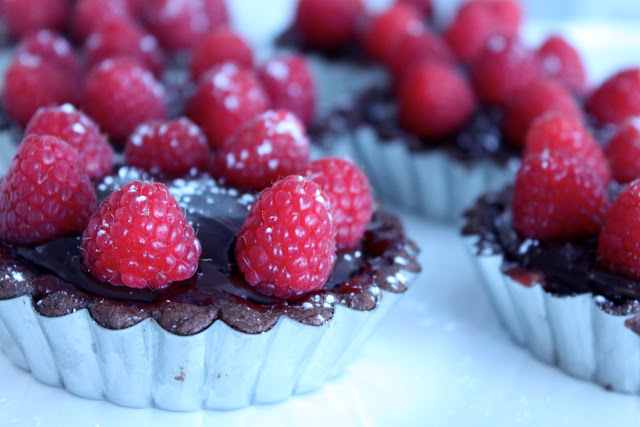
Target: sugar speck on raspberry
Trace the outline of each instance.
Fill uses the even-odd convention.
[[[156,173],[160,172],[168,176],[184,175],[194,168],[205,171],[209,163],[209,147],[206,138],[201,129],[187,118],[182,117],[168,122],[154,121],[139,125],[129,137],[125,146],[125,158],[128,165],[141,168]]]
[[[217,151],[214,174],[224,177],[226,181],[234,185],[260,190],[270,185],[277,180],[285,176],[303,172],[309,162],[311,147],[305,128],[301,121],[293,113],[283,110],[270,110],[259,115],[226,141],[224,145]]]
[[[223,63],[212,68],[201,78],[194,96],[188,101],[186,110],[189,117],[202,128],[212,148],[218,148],[246,123],[269,108],[269,100],[257,77],[252,71],[240,67],[233,63]]]
[[[598,174],[589,168],[581,158],[568,151],[562,150],[553,151],[547,150],[540,153],[529,154],[525,157],[516,177],[512,210],[514,228],[524,236],[542,240],[567,240],[597,235],[604,221],[609,205],[607,185]]]
[[[338,248],[352,248],[357,246],[363,236],[372,216],[373,197],[370,185],[367,177],[359,168],[348,160],[333,157],[329,157],[311,162],[307,170],[307,177],[316,182],[329,198],[333,220],[336,231],[336,244]]]
[[[113,150],[102,134],[94,121],[70,104],[65,104],[61,106],[45,107],[38,110],[30,120],[25,130],[25,135],[53,135],[63,140],[77,150],[88,175],[92,178],[98,178],[111,173],[113,166]]]
[[[237,236],[236,242],[235,255],[238,266],[246,281],[259,292],[285,299],[293,299],[323,287],[331,274],[336,259],[334,229],[328,198],[315,183],[300,176],[291,175],[279,181],[261,192]]]
[[[91,274],[99,280],[113,285],[137,288],[149,287],[155,289],[166,287],[172,282],[185,280],[193,276],[196,272],[201,251],[201,246],[192,227],[186,219],[176,200],[164,184],[133,181],[115,191],[101,203],[96,213],[90,218],[89,223],[82,236],[82,255],[85,266]]]
[[[84,111],[98,123],[103,131],[107,133],[114,142],[123,142],[140,123],[154,119],[163,120],[167,117],[166,96],[164,86],[156,80],[151,72],[141,67],[135,62],[125,58],[106,59],[97,65],[90,71],[84,84],[83,97]]]
[[[17,47],[15,56],[25,53],[41,58],[44,61],[52,63],[64,69],[68,74],[73,76],[78,79],[82,78],[82,73],[80,64],[77,59],[71,45],[68,40],[61,35],[49,30],[41,30],[24,38]]]
[[[53,136],[30,135],[25,138],[19,146],[6,174],[0,183],[0,239],[17,244],[30,244],[41,243],[58,236],[83,230],[96,207],[96,194],[78,154],[76,150],[64,141]]]

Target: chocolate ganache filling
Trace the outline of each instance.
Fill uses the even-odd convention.
[[[543,241],[522,237],[514,230],[511,218],[512,186],[499,192],[489,193],[483,196],[466,214],[467,222],[461,234],[468,236],[478,236],[477,250],[479,254],[502,254],[504,258],[502,270],[524,286],[530,286],[540,282],[547,292],[559,295],[572,295],[588,293],[604,297],[597,300],[600,306],[607,311],[614,314],[630,314],[640,311],[640,282],[613,272],[600,262],[597,249],[597,237],[567,241]],[[627,320],[627,326],[640,333],[631,323]],[[613,194],[620,189],[611,187]]]
[[[197,273],[190,279],[174,283],[161,290],[127,288],[102,283],[89,274],[83,266],[80,253],[81,239],[79,235],[61,237],[37,246],[15,246],[4,244],[0,247],[0,300],[27,294],[32,296],[40,313],[52,317],[64,315],[82,308],[88,308],[93,318],[104,327],[118,329],[130,326],[152,316],[167,330],[182,335],[197,333],[219,318],[242,332],[257,333],[270,329],[283,314],[305,324],[321,325],[330,319],[335,304],[341,304],[356,310],[372,310],[382,296],[381,290],[397,293],[406,291],[407,277],[402,272],[417,272],[421,269],[415,259],[417,248],[405,235],[398,218],[377,208],[360,246],[353,250],[339,252],[332,275],[323,289],[309,294],[296,301],[282,301],[257,293],[245,281],[237,268],[233,255],[235,236],[242,225],[256,196],[220,186],[211,176],[201,174],[165,182],[192,224],[202,245],[202,253]],[[96,186],[99,201],[129,181],[156,179],[134,168],[122,167],[115,173]]]

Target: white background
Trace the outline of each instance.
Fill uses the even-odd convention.
[[[360,356],[342,377],[315,393],[292,398],[284,403],[225,412],[174,413],[150,409],[137,410],[118,407],[109,403],[78,398],[63,390],[41,385],[26,372],[14,367],[0,352],[0,425],[60,425],[105,426],[129,424],[138,426],[189,425],[418,425],[589,425],[637,424],[640,420],[640,401],[638,397],[607,392],[599,386],[577,380],[537,361],[510,341],[498,323],[489,302],[483,293],[455,229],[419,219],[403,212],[406,227],[423,248],[420,258],[425,270],[418,282],[392,311],[382,326],[363,348]],[[594,20],[593,14],[588,21],[528,21],[526,37],[534,42],[551,30],[559,30],[568,35],[583,51],[594,82],[621,66],[640,63],[640,30],[615,22]],[[231,0],[237,24],[256,42],[278,30],[288,19],[285,6],[292,1]]]

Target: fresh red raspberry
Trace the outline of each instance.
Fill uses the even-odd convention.
[[[617,198],[612,204],[600,233],[598,243],[598,251],[602,260],[612,271],[626,275],[634,279],[640,279],[640,247],[638,243],[638,235],[640,228],[640,181],[636,180],[620,193]]]
[[[395,4],[402,4],[410,6],[417,10],[421,14],[425,17],[432,17],[434,10],[433,5],[431,0],[397,0]]]
[[[336,259],[334,229],[327,197],[315,183],[300,176],[291,175],[279,181],[261,192],[259,198],[253,205],[236,239],[235,258],[246,281],[259,292],[285,299],[292,299],[323,287],[332,271]]]
[[[140,124],[128,139],[125,146],[125,160],[128,165],[155,172],[161,172],[169,176],[183,175],[189,172],[191,168],[206,170],[209,163],[209,148],[206,138],[200,128],[188,119],[184,117],[167,122],[156,121]]]
[[[542,71],[545,76],[554,78],[561,82],[571,91],[577,95],[584,95],[586,91],[586,72],[580,55],[574,47],[570,44],[561,36],[554,35],[549,37],[539,48],[537,52],[542,67]]]
[[[490,38],[485,48],[471,68],[471,78],[478,97],[485,103],[491,105],[504,105],[517,92],[541,76],[540,66],[537,58],[531,50],[516,38],[497,35]]]
[[[252,68],[253,64],[253,53],[250,47],[240,35],[226,28],[218,28],[210,32],[195,45],[192,56],[190,71],[193,78],[196,81],[209,69],[213,66],[226,62],[233,62],[243,67]]]
[[[302,56],[293,54],[279,54],[267,60],[258,70],[258,76],[271,101],[272,108],[289,110],[302,120],[307,126],[311,124],[314,116],[315,106],[315,87],[313,77],[305,60]]]
[[[20,38],[42,29],[60,29],[64,25],[67,5],[67,0],[2,0],[0,3],[0,12],[8,33],[13,37]]]
[[[540,79],[534,81],[514,94],[506,105],[503,129],[505,135],[510,143],[516,146],[523,146],[526,132],[533,121],[538,117],[546,113],[553,111],[557,112],[581,122],[583,118],[581,109],[569,91],[558,81],[551,79]]]
[[[2,98],[3,107],[8,115],[24,126],[39,107],[64,103],[67,102],[74,103],[78,100],[79,89],[77,80],[64,69],[51,62],[44,60],[39,57],[26,53],[15,56],[6,73],[4,92]]]
[[[533,121],[525,137],[525,147],[524,156],[534,153],[541,153],[547,150],[553,151],[562,150],[568,151],[581,158],[589,168],[597,174],[607,184],[611,181],[612,175],[611,169],[602,149],[595,139],[584,126],[581,120],[555,112],[551,112],[543,115]]]
[[[459,9],[453,22],[445,32],[445,37],[450,46],[462,62],[468,65],[472,64],[481,54],[485,46],[491,37],[498,34],[506,36],[516,36],[520,25],[522,12],[518,4],[512,0],[474,0],[466,3]]]
[[[82,255],[85,266],[91,274],[99,280],[114,285],[135,288],[149,287],[153,289],[163,288],[175,281],[186,280],[194,275],[198,267],[198,260],[201,253],[201,246],[192,227],[175,199],[164,184],[133,181],[115,191],[101,203],[96,213],[90,218],[89,223],[82,236]]]
[[[86,171],[90,178],[98,178],[111,173],[113,166],[113,150],[109,144],[100,132],[97,125],[87,116],[83,112],[76,110],[70,103],[60,106],[41,108],[32,117],[25,130],[25,135],[50,135],[60,138],[76,149],[84,166]]]
[[[476,101],[472,90],[467,81],[450,66],[435,62],[424,62],[413,67],[406,73],[405,78],[400,81],[398,100],[400,121],[405,128],[423,138],[434,139],[447,135],[462,126],[472,115],[476,106]]]
[[[130,18],[130,9],[127,0],[77,0],[72,13],[71,20],[71,24],[74,36],[80,41],[84,41],[90,34],[98,29],[100,25],[110,20],[115,19]]]
[[[364,46],[368,54],[373,58],[379,61],[384,61],[394,50],[400,39],[406,34],[423,30],[424,26],[420,16],[415,9],[404,4],[396,3],[383,12],[372,17],[362,36]]]
[[[225,140],[241,128],[244,124],[269,108],[269,100],[258,80],[252,71],[241,68],[231,62],[212,67],[201,79],[194,95],[187,103],[187,115],[203,129],[211,147],[215,149],[221,146]]]
[[[144,12],[146,26],[156,37],[162,46],[169,50],[179,50],[192,49],[201,38],[213,28],[227,25],[228,21],[226,6],[224,0],[147,0]]]
[[[128,58],[151,71],[157,76],[163,72],[164,64],[164,55],[153,35],[147,33],[133,21],[123,18],[114,18],[103,23],[85,39],[84,49],[86,57],[87,66],[92,67],[105,59],[116,58]]]
[[[297,7],[295,19],[295,26],[309,45],[317,49],[328,50],[338,47],[353,40],[356,34],[356,25],[358,18],[364,15],[364,5],[362,0],[299,0]]]
[[[593,115],[597,120],[603,124],[621,124],[630,118],[640,116],[640,76],[640,68],[632,68],[619,72],[608,79],[590,96],[587,102],[587,111]]]
[[[226,141],[217,153],[215,174],[223,176],[226,180],[234,185],[260,190],[270,185],[282,177],[302,172],[309,162],[311,146],[304,126],[297,117],[285,110],[270,110],[259,115]]]
[[[454,64],[455,60],[453,55],[446,43],[439,35],[431,31],[424,25],[422,30],[418,30],[404,34],[398,41],[394,49],[392,49],[384,60],[384,63],[397,80],[401,80],[405,72],[415,65],[426,60],[440,61],[445,63]]]
[[[640,177],[640,129],[638,128],[639,122],[631,120],[617,128],[616,132],[609,142],[606,148],[606,154],[609,160],[615,179],[621,183],[628,183]]]
[[[85,112],[96,121],[105,132],[114,140],[119,142],[124,141],[139,124],[146,121],[155,119],[162,120],[166,118],[167,112],[164,87],[154,78],[152,73],[126,58],[119,58],[106,60],[95,66],[89,73],[84,85],[83,98]]]
[[[16,55],[27,53],[31,55],[39,57],[43,60],[54,64],[64,69],[69,74],[80,80],[82,76],[81,66],[77,59],[69,42],[62,36],[49,30],[41,30],[26,37],[21,41],[17,48]]]
[[[353,248],[357,246],[363,236],[372,216],[373,197],[370,185],[367,177],[358,167],[349,161],[333,157],[329,157],[311,162],[307,170],[307,177],[316,182],[329,198],[334,226],[336,231],[336,244],[338,248]]]
[[[581,158],[568,151],[547,151],[537,154],[532,154],[525,157],[516,177],[512,210],[514,228],[526,237],[544,240],[567,240],[595,235],[599,232],[607,211],[609,203],[606,183],[586,165]]]
[[[134,17],[139,17],[142,15],[146,0],[126,0],[127,6],[128,4],[129,13]]]
[[[96,207],[96,196],[95,191],[87,175],[76,150],[60,139],[49,135],[43,136],[30,135],[25,138],[19,146],[6,174],[0,183],[0,238],[5,241],[17,244],[37,244],[67,233],[84,230]]]

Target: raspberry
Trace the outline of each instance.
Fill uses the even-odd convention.
[[[453,67],[434,62],[424,62],[413,67],[405,76],[400,83],[398,99],[400,120],[402,124],[407,130],[425,138],[433,139],[441,137],[454,131],[465,123],[471,116],[476,106],[474,95],[469,85],[463,77],[459,75]]]
[[[49,30],[41,30],[24,38],[18,46],[16,55],[27,53],[31,55],[36,56],[47,62],[52,63],[64,69],[69,74],[80,80],[82,73],[80,64],[75,56],[70,43],[62,36]]]
[[[224,176],[226,180],[237,186],[245,186],[253,189],[260,190],[270,185],[278,179],[285,176],[302,172],[309,162],[311,148],[304,126],[292,113],[282,110],[270,110],[259,115],[225,142],[216,155],[216,173]]]
[[[66,70],[53,63],[27,53],[22,53],[15,56],[5,75],[5,85],[2,99],[3,107],[7,114],[22,125],[26,124],[39,107],[50,105],[61,104],[66,102],[75,103],[78,97],[79,91],[78,84],[74,76],[68,74]]]
[[[93,32],[99,28],[101,24],[113,19],[130,17],[130,10],[126,0],[77,0],[72,13],[71,22],[73,33],[78,40],[83,41]]]
[[[640,229],[640,181],[634,181],[627,188],[623,190],[612,204],[607,216],[604,226],[600,232],[598,244],[598,251],[603,263],[615,272],[626,275],[636,280],[640,278],[640,257],[638,241],[638,233]]]
[[[583,95],[586,91],[586,74],[582,60],[579,54],[573,46],[560,36],[550,36],[538,50],[537,54],[542,67],[543,75],[554,78],[561,82],[571,91],[577,95]]]
[[[508,102],[505,109],[504,132],[509,142],[516,146],[522,146],[524,142],[524,137],[529,127],[534,120],[545,113],[554,111],[575,119],[578,122],[582,121],[582,111],[569,91],[560,83],[552,79],[540,79],[531,83],[516,93]]]
[[[454,20],[451,25],[445,32],[445,38],[457,56],[463,63],[470,65],[480,56],[486,44],[493,35],[516,36],[521,20],[521,11],[519,5],[511,0],[476,0],[465,3],[458,11]]]
[[[532,123],[525,137],[525,149],[524,156],[534,153],[541,153],[546,150],[556,151],[561,150],[569,151],[578,157],[607,184],[611,181],[612,174],[611,169],[602,149],[598,143],[578,119],[554,112],[540,116]]]
[[[43,29],[60,29],[64,24],[67,4],[67,0],[2,0],[0,3],[0,13],[6,26],[9,35],[19,38],[23,37],[30,33]]]
[[[25,130],[25,135],[50,135],[60,138],[76,149],[85,168],[86,172],[90,178],[98,178],[111,173],[113,166],[113,150],[100,132],[97,125],[83,113],[77,110],[70,104],[65,104],[61,106],[41,108],[32,117]]]
[[[251,49],[241,36],[226,28],[220,28],[212,31],[196,44],[193,51],[190,71],[193,79],[197,81],[212,66],[226,62],[233,62],[243,67],[250,68],[253,66],[253,54]]]
[[[323,50],[329,50],[340,46],[353,40],[356,34],[356,20],[364,14],[364,5],[362,0],[299,0],[297,7],[294,25],[303,37],[306,43],[315,48]]]
[[[606,148],[606,153],[612,168],[615,179],[621,183],[628,183],[640,177],[640,130],[638,127],[639,122],[629,121],[619,127]]]
[[[417,63],[427,60],[433,60],[454,64],[454,57],[449,48],[442,38],[437,34],[430,31],[424,24],[421,29],[418,27],[414,30],[405,34],[399,39],[397,44],[388,54],[384,61],[385,64],[397,80],[401,79],[404,73]]]
[[[598,234],[608,208],[607,184],[585,164],[581,158],[565,150],[548,151],[532,154],[525,157],[516,178],[512,208],[514,228],[526,237],[544,240],[568,240]]]
[[[206,139],[200,128],[186,118],[183,117],[172,121],[166,122],[156,121],[139,125],[128,139],[125,146],[126,164],[154,172],[158,171],[170,176],[186,174],[192,168],[204,170],[208,167],[209,159],[209,147]]]
[[[417,10],[421,14],[425,17],[431,17],[434,11],[432,1],[430,0],[397,0],[397,4],[402,4],[410,6]]]
[[[292,299],[323,287],[331,273],[336,260],[334,230],[328,199],[316,184],[300,176],[288,176],[262,191],[258,199],[253,205],[236,239],[235,257],[245,280],[259,292],[285,299]]]
[[[640,79],[640,68],[632,68],[619,72],[605,81],[589,98],[587,102],[587,111],[594,115],[597,120],[604,124],[622,124],[628,119],[633,117],[640,116]]]
[[[187,115],[202,128],[206,135],[212,148],[219,148],[225,140],[241,128],[244,124],[269,108],[269,99],[252,71],[240,68],[232,63],[226,63],[212,67],[201,79],[195,94],[187,103]]]
[[[490,105],[503,105],[519,90],[540,77],[540,67],[537,58],[529,48],[525,46],[516,38],[497,35],[490,38],[486,46],[471,68],[471,79],[477,94],[480,100]]]
[[[393,51],[403,35],[411,33],[416,29],[421,30],[424,26],[419,15],[415,9],[404,4],[396,3],[385,11],[373,17],[363,34],[363,43],[366,50],[371,57],[380,61],[384,61]]]
[[[198,267],[198,259],[201,253],[201,246],[192,227],[186,219],[176,200],[164,184],[134,181],[127,184],[121,189],[115,191],[101,203],[96,213],[90,218],[89,223],[82,236],[82,255],[85,266],[93,276],[99,280],[114,285],[135,288],[143,288],[148,286],[153,289],[163,288],[175,281],[186,280],[194,275]]]
[[[371,219],[373,200],[371,188],[367,177],[359,168],[349,161],[343,159],[330,157],[311,162],[307,170],[307,177],[316,182],[329,198],[334,226],[336,231],[336,244],[338,248],[353,248],[357,246],[365,232],[367,226]]]
[[[83,230],[96,207],[96,194],[75,149],[56,137],[29,135],[22,141],[0,185],[0,239],[17,244],[37,244],[68,233]]]
[[[213,28],[227,25],[228,20],[226,6],[224,0],[147,0],[146,6],[144,10],[144,16],[147,27],[155,36],[163,47],[169,50],[181,50],[193,48],[200,39]]]
[[[100,127],[115,141],[123,141],[140,123],[154,119],[163,120],[167,115],[165,100],[165,91],[162,85],[156,81],[151,73],[130,60],[123,58],[105,60],[91,70],[85,82],[83,97],[85,112],[99,123]]]
[[[164,55],[155,38],[147,33],[134,22],[123,18],[113,18],[99,26],[97,30],[87,37],[84,47],[88,67],[92,67],[105,59],[114,58],[128,58],[151,71],[156,75],[160,75],[164,67]]]
[[[279,54],[268,59],[258,70],[258,76],[271,101],[272,108],[289,110],[302,120],[308,126],[312,123],[315,107],[315,93],[314,80],[305,60],[302,56],[291,54]]]

